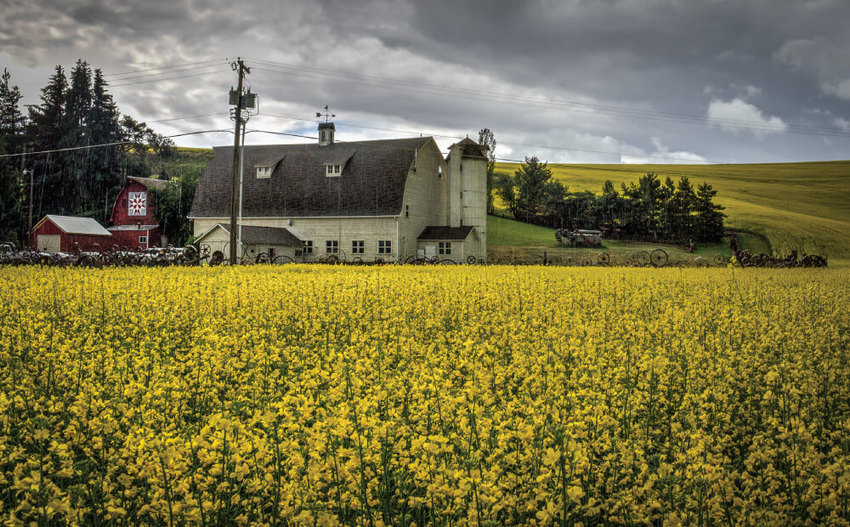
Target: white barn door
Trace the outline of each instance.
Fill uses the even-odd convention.
[[[60,235],[45,235],[39,234],[37,237],[37,250],[50,253],[56,253],[60,251],[61,244],[60,243]]]

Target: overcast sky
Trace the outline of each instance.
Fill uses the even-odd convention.
[[[120,109],[167,135],[230,128],[227,93],[237,78],[229,63],[240,55],[251,70],[247,83],[260,97],[260,113],[249,121],[248,129],[316,136],[316,112],[330,104],[340,141],[434,134],[442,148],[487,126],[496,134],[499,158],[520,159],[531,154],[552,162],[765,162],[850,159],[850,2],[844,0],[258,0],[249,2],[186,0],[0,0],[0,60],[24,94],[26,104],[36,104],[55,64],[70,69],[78,57],[103,70]],[[232,133],[211,133],[174,138],[178,145],[207,147],[232,143]],[[251,131],[248,144],[308,141],[300,138]]]

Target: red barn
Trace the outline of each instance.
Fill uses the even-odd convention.
[[[94,219],[81,217],[52,215],[47,215],[35,225],[30,236],[30,246],[42,251],[51,253],[62,252],[73,252],[77,249],[84,251],[94,250],[98,248],[107,249],[113,244],[113,236]]]
[[[111,225],[108,229],[114,238],[117,245],[134,249],[138,247],[145,249],[152,247],[159,247],[166,243],[165,237],[161,233],[160,226],[155,214],[155,205],[151,189],[161,190],[165,188],[167,181],[158,179],[135,177],[129,177],[116,198],[109,221]]]

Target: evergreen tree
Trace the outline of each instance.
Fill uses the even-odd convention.
[[[111,95],[106,91],[107,85],[100,69],[95,69],[94,74],[90,109],[87,121],[88,134],[92,144],[110,144],[122,141],[122,132],[119,120],[120,115]],[[94,198],[94,202],[99,205],[108,205],[110,200],[118,191],[122,183],[122,176],[120,170],[121,148],[117,145],[90,150],[87,156],[88,175],[86,179],[87,187],[86,193]],[[104,223],[109,215],[108,206],[98,207],[94,217]]]
[[[506,173],[500,172],[494,175],[494,194],[499,197],[503,204],[514,218],[518,218],[517,195],[515,184],[515,178]]]
[[[0,158],[0,241],[11,241],[17,244],[21,242],[24,234],[21,230],[21,218],[24,205],[22,201],[24,180],[21,165],[17,158]],[[0,154],[22,153],[24,144],[24,136],[23,132],[25,121],[19,107],[19,102],[22,97],[18,86],[10,86],[11,74],[4,68],[3,74],[0,78]]]
[[[72,148],[93,145],[88,127],[92,106],[91,71],[86,61],[79,59],[71,73],[70,86],[66,94],[66,104],[63,122],[63,132],[62,146]],[[90,149],[72,150],[64,155],[66,162],[65,186],[68,191],[69,205],[74,214],[93,215],[93,206],[92,185],[88,178],[90,155]]]
[[[694,189],[688,178],[684,176],[679,179],[672,202],[673,220],[673,232],[678,233],[683,241],[688,240],[696,236],[694,219],[696,196]]]
[[[722,211],[725,207],[716,204],[712,201],[717,193],[709,183],[703,183],[697,188],[696,195],[696,211],[697,215],[696,230],[700,241],[705,242],[719,242],[722,240],[724,229],[723,219],[725,215]]]
[[[58,149],[64,135],[63,128],[67,87],[67,80],[63,68],[57,65],[46,86],[42,90],[41,105],[29,107],[29,118],[27,135],[32,151],[45,151]],[[33,216],[37,219],[48,213],[65,213],[65,190],[62,179],[64,164],[64,157],[57,153],[37,156],[29,167],[35,173],[34,206]]]
[[[548,163],[542,162],[536,156],[526,157],[524,162],[515,173],[515,182],[517,189],[517,211],[525,222],[535,222],[537,216],[541,211],[544,202],[546,183],[552,178],[552,172],[548,167]]]

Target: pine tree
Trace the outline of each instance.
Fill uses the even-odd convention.
[[[87,154],[88,160],[87,164],[88,174],[86,180],[88,186],[87,193],[96,205],[94,217],[103,223],[107,220],[109,199],[117,193],[122,183],[122,176],[119,169],[122,152],[118,145],[93,149]],[[87,121],[88,136],[91,144],[101,145],[115,143],[122,140],[122,132],[119,120],[120,115],[112,97],[107,91],[107,84],[100,69],[95,69],[91,98],[91,105]]]
[[[707,242],[719,242],[722,240],[724,228],[723,221],[725,215],[722,211],[725,207],[716,204],[711,200],[716,196],[717,191],[713,189],[711,185],[707,183],[703,183],[697,188],[696,197],[696,209],[697,215],[696,230],[700,241]]]
[[[0,241],[12,241],[19,244],[22,240],[22,196],[23,174],[18,158],[2,158],[0,162]],[[23,132],[25,121],[20,111],[19,102],[22,97],[18,86],[10,86],[11,74],[4,68],[3,74],[0,78],[0,154],[10,154],[22,152],[24,144],[24,136]]]
[[[46,86],[42,90],[41,105],[29,107],[29,118],[27,135],[32,151],[47,151],[59,148],[63,137],[63,124],[65,109],[66,95],[68,84],[63,68],[57,65]],[[31,165],[35,175],[34,206],[34,217],[37,219],[48,213],[61,213],[65,211],[62,175],[64,170],[64,156],[56,153],[36,157]]]
[[[70,85],[66,95],[66,105],[63,123],[63,133],[62,146],[71,148],[91,145],[92,143],[88,127],[92,104],[91,71],[86,61],[79,59],[72,71]],[[65,155],[68,163],[66,167],[66,185],[69,189],[70,207],[74,214],[92,215],[92,184],[87,178],[90,149],[73,150]]]
[[[525,158],[519,169],[515,171],[515,179],[517,190],[517,211],[525,222],[533,222],[543,206],[545,197],[545,185],[552,178],[552,173],[546,162],[540,162],[537,156]]]
[[[696,195],[692,185],[687,177],[683,175],[680,179],[677,185],[673,200],[674,230],[684,240],[688,240],[696,236],[694,213],[695,215]]]

